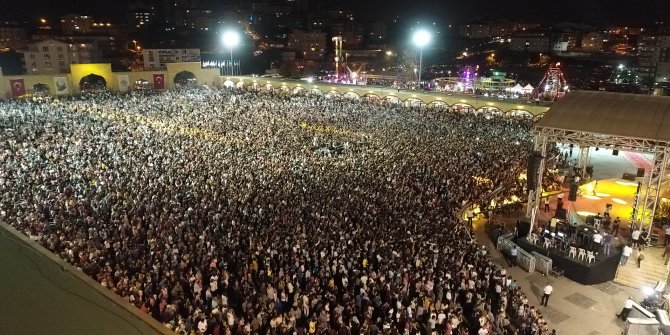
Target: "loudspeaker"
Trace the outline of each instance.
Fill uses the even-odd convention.
[[[618,156],[619,152],[619,150],[615,149],[612,151],[612,155],[617,156]]]
[[[589,176],[593,176],[593,166],[587,166],[585,170],[586,170],[586,172]]]
[[[561,208],[556,210],[555,217],[563,220],[567,219],[567,213],[565,209],[563,208]]]
[[[530,221],[524,218],[525,219],[521,219],[517,220],[517,238],[521,238],[525,237],[529,234],[530,230]]]
[[[628,180],[630,181],[634,181],[636,180],[636,176],[635,174],[627,173],[623,173],[622,179]]]
[[[643,168],[639,168],[638,167],[636,176],[639,177],[644,177],[645,173],[645,169]]]
[[[570,192],[569,190],[568,200],[572,201],[576,201],[577,199],[578,188],[578,184],[576,183],[572,183],[570,186]]]
[[[535,151],[530,154],[528,161],[527,170],[527,187],[528,191],[536,189],[538,184],[538,175],[539,171],[538,171],[541,159],[543,158],[539,152]]]

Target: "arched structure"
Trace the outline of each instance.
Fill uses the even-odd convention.
[[[349,92],[356,94],[360,98],[374,94],[381,99],[402,102],[412,99],[420,100],[422,105],[427,105],[439,100],[439,105],[443,104],[452,108],[458,108],[462,110],[474,111],[483,107],[490,108],[496,108],[504,113],[513,110],[523,110],[527,111],[536,117],[546,112],[554,102],[537,102],[524,99],[507,99],[441,92],[423,92],[411,90],[400,90],[389,88],[372,87],[363,85],[351,85],[331,83],[308,83],[304,81],[291,80],[283,78],[263,78],[239,76],[241,77],[221,77],[234,82],[244,81],[247,85],[250,82],[257,82],[269,89],[269,85],[274,89],[292,93],[298,85],[308,91],[318,87],[328,98],[335,95],[353,97]]]
[[[45,96],[46,95],[50,95],[50,89],[49,85],[42,83],[38,83],[34,85],[33,85],[32,89],[34,94],[37,95],[41,95]]]
[[[346,98],[353,99],[360,99],[361,96],[357,93],[353,91],[347,91],[349,92],[346,92],[342,95]]]
[[[97,90],[106,89],[107,83],[104,77],[96,74],[92,73],[83,77],[82,77],[79,83],[80,88],[82,91],[93,90]]]
[[[175,75],[174,79],[174,83],[181,86],[186,86],[191,85],[197,83],[197,82],[195,74],[189,71],[184,70],[184,71],[179,72]]]

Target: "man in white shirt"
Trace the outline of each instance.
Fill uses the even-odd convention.
[[[593,242],[592,249],[595,251],[599,251],[603,238],[603,234],[602,236],[600,232],[597,232],[597,233],[593,235]]]
[[[641,233],[641,231],[637,228],[631,233],[632,245],[633,247],[637,247],[639,244],[639,240]]]
[[[541,305],[547,306],[548,300],[553,291],[553,287],[552,286],[548,284],[544,289],[543,292],[544,292],[543,296],[541,300]]]
[[[624,266],[631,255],[632,255],[633,249],[630,245],[626,245],[623,249],[621,260],[621,265]]]

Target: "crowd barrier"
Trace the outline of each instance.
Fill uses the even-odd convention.
[[[510,249],[511,251],[515,246],[517,250],[517,265],[522,268],[528,272],[535,272],[535,257],[515,244],[511,239],[513,235],[511,234],[502,235],[498,238],[497,249],[500,250],[507,258],[510,254]]]
[[[535,259],[535,270],[545,275],[549,275],[550,274],[552,269],[553,269],[553,263],[552,259],[535,251],[531,253]]]

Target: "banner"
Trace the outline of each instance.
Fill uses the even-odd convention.
[[[153,74],[154,89],[160,90],[165,89],[165,87],[164,74]]]
[[[118,80],[119,90],[121,92],[126,92],[128,91],[130,86],[129,79],[128,75],[119,75],[117,76]]]
[[[24,81],[23,79],[10,79],[10,85],[12,96],[17,97],[22,96],[26,94],[26,90],[25,86]]]
[[[70,94],[68,83],[66,77],[54,77],[54,81],[56,90],[56,95],[66,95]]]

